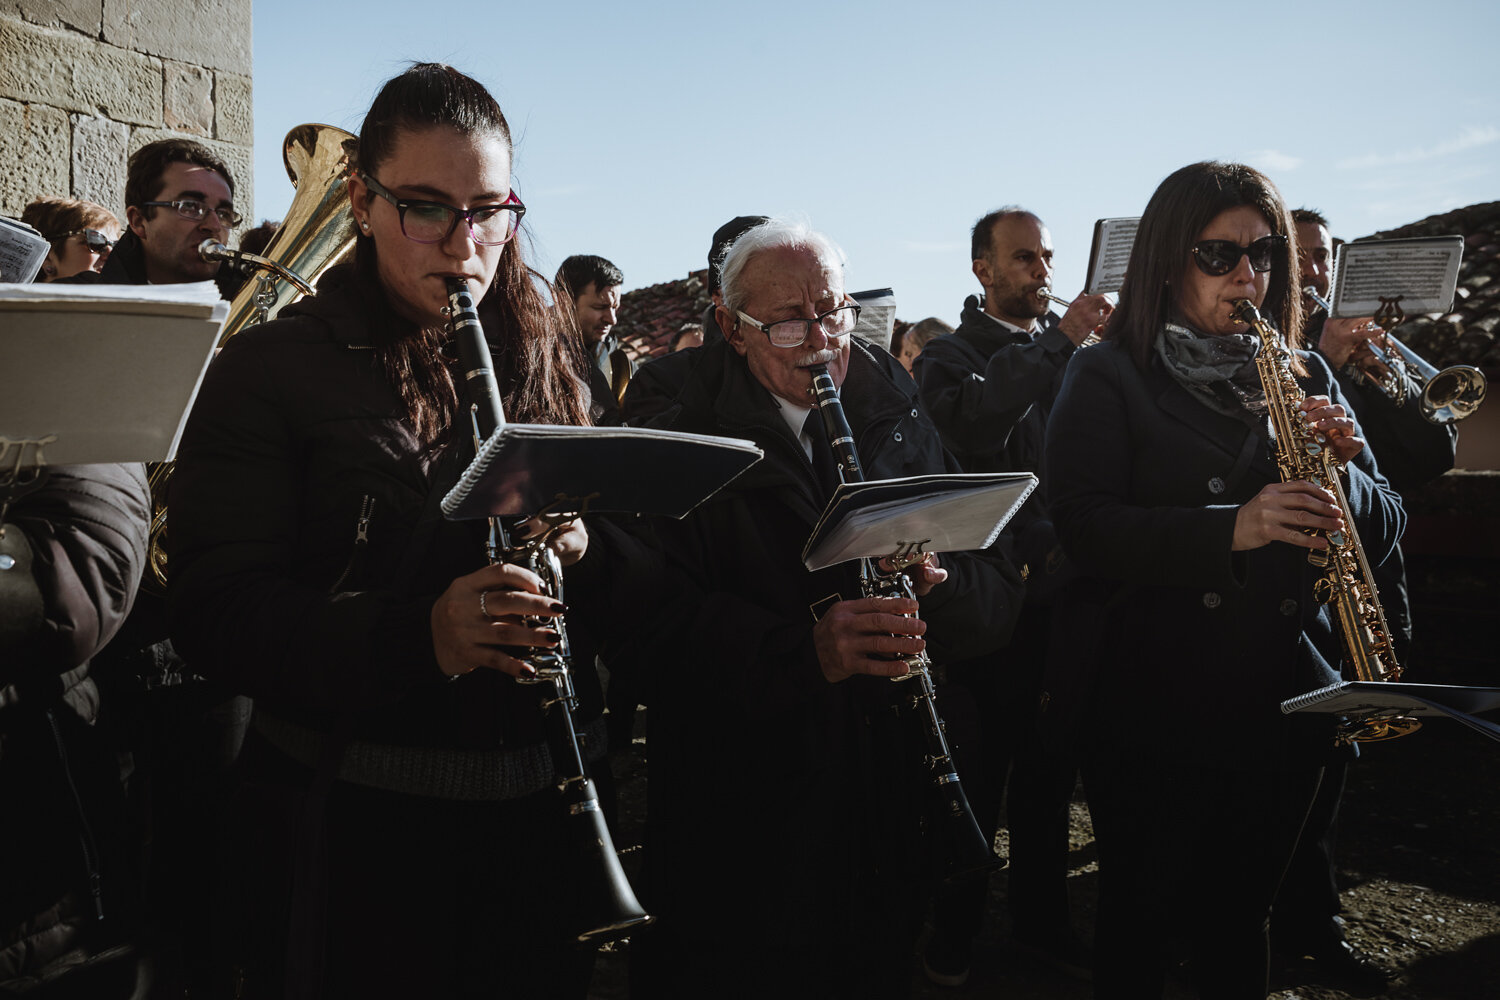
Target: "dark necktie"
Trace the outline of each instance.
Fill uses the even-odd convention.
[[[821,499],[825,500],[831,497],[840,482],[837,460],[834,455],[820,412],[815,406],[809,413],[803,426],[803,433],[807,434],[811,441],[811,462],[819,487]]]

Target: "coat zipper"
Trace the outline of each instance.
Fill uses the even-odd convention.
[[[333,593],[342,590],[346,584],[354,578],[357,569],[368,547],[368,531],[376,503],[375,497],[365,494],[362,499],[351,556],[344,571],[332,587]]]

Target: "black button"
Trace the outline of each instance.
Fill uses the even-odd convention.
[[[1219,477],[1215,476],[1210,479],[1207,484],[1210,492],[1216,495],[1224,493],[1226,488],[1224,481]]]
[[[1292,599],[1284,599],[1280,604],[1279,609],[1282,614],[1286,616],[1292,616],[1296,614],[1298,610],[1298,602]]]
[[[1205,607],[1212,609],[1218,608],[1222,602],[1221,596],[1215,592],[1206,592],[1203,596],[1202,600]]]

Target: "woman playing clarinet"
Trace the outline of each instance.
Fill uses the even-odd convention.
[[[593,956],[572,943],[569,912],[575,887],[537,688],[515,682],[533,670],[516,647],[554,647],[563,608],[524,567],[486,563],[483,522],[447,522],[437,504],[473,455],[473,435],[444,313],[449,278],[465,280],[478,305],[506,417],[516,422],[588,424],[592,410],[585,361],[540,293],[517,237],[524,207],[511,182],[511,133],[499,106],[482,85],[446,65],[418,64],[385,84],[365,118],[348,187],[357,239],[353,262],[328,271],[314,295],[231,340],[209,370],[183,441],[172,485],[171,609],[174,639],[189,662],[255,698],[255,716],[240,762],[243,779],[232,811],[237,834],[223,906],[229,961],[246,997],[584,996]],[[569,604],[591,606],[609,572],[609,551],[575,522],[551,542],[568,568]],[[597,762],[605,752],[598,679],[588,667],[579,672],[577,726],[586,757]],[[568,618],[575,651],[589,648],[587,614]]]

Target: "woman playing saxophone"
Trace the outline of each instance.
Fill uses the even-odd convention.
[[[1400,504],[1365,449],[1326,363],[1299,348],[1299,294],[1289,215],[1275,186],[1252,167],[1199,162],[1163,180],[1144,212],[1121,298],[1100,346],[1074,357],[1052,414],[1043,476],[1062,543],[1087,578],[1080,603],[1098,627],[1055,662],[1085,666],[1054,680],[1054,699],[1070,689],[1087,733],[1108,734],[1080,748],[1101,855],[1101,898],[1096,940],[1096,996],[1159,996],[1174,935],[1189,941],[1195,980],[1204,996],[1264,997],[1267,986],[1265,925],[1275,890],[1317,785],[1333,722],[1281,715],[1280,700],[1339,679],[1342,643],[1330,609],[1314,596],[1320,572],[1306,557],[1347,526],[1333,493],[1303,480],[1282,481],[1272,426],[1309,427],[1347,468],[1348,509],[1373,563],[1388,556],[1404,523]],[[1255,362],[1261,346],[1239,314],[1248,300],[1283,334],[1301,397],[1276,414]],[[1225,855],[1235,858],[1209,881],[1201,874]]]

